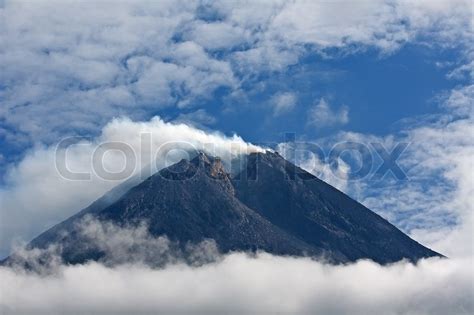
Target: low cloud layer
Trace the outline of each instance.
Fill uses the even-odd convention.
[[[0,268],[2,283],[0,306],[1,314],[74,312],[97,313],[138,313],[142,312],[165,313],[247,313],[352,314],[368,315],[391,314],[410,314],[415,315],[432,314],[472,314],[473,309],[472,264],[471,260],[435,259],[424,260],[415,265],[404,262],[384,267],[369,261],[361,261],[347,266],[333,266],[302,258],[280,257],[262,254],[252,258],[240,252],[223,257],[219,262],[196,267],[182,264],[174,264],[162,269],[151,269],[142,265],[123,265],[111,268],[97,263],[72,266],[61,266],[54,275],[42,276],[24,271],[20,272],[5,268]]]
[[[265,253],[249,254],[239,252],[221,255],[213,242],[209,241],[178,247],[165,237],[154,237],[149,234],[145,223],[132,226],[119,227],[109,222],[100,222],[89,216],[75,224],[80,234],[87,238],[88,246],[99,248],[105,254],[99,262],[92,262],[82,265],[63,265],[57,255],[61,253],[57,246],[44,250],[25,250],[18,255],[30,262],[35,271],[22,269],[21,265],[0,268],[2,283],[0,294],[0,311],[4,314],[31,313],[133,313],[147,312],[160,313],[240,313],[359,314],[364,315],[377,314],[471,314],[473,310],[472,259],[447,259],[433,258],[421,260],[415,265],[405,261],[385,266],[366,260],[344,265],[333,265],[307,258],[273,256]],[[33,263],[48,256],[48,265]]]

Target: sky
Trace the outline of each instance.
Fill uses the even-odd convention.
[[[106,141],[124,141],[137,152],[140,163],[129,176],[137,175],[154,150],[168,142],[185,141],[204,151],[213,143],[213,152],[230,160],[236,156],[231,149],[237,145],[244,152],[271,148],[364,204],[387,219],[419,242],[449,257],[462,260],[460,271],[473,256],[474,151],[473,96],[473,6],[470,1],[456,0],[417,1],[391,0],[357,1],[146,1],[139,2],[7,1],[0,2],[0,256],[5,257],[13,248],[80,210],[125,179],[102,180],[91,169],[91,157],[95,147]],[[71,168],[92,174],[88,180],[71,181],[60,176],[55,164],[58,143],[72,135],[79,141],[67,158]],[[396,172],[377,173],[386,160],[397,163],[404,176]],[[110,168],[120,170],[123,161],[114,152],[104,161]],[[150,148],[144,148],[139,135],[145,132],[151,135]],[[165,165],[166,156],[153,156],[158,168]],[[369,151],[367,155],[351,149],[351,142]],[[369,166],[367,174],[357,177],[361,165]],[[338,143],[340,154],[333,158],[331,154]],[[255,262],[241,257],[243,266]]]

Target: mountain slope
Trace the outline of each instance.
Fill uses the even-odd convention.
[[[368,258],[380,263],[390,263],[404,258],[415,261],[421,258],[440,255],[424,247],[408,237],[387,221],[331,186],[285,160],[276,153],[267,152],[247,155],[246,168],[232,179],[225,171],[220,160],[200,153],[192,161],[184,160],[157,173],[124,193],[123,188],[118,188],[111,198],[103,197],[89,207],[37,237],[30,244],[30,248],[45,248],[55,244],[60,246],[62,259],[68,263],[80,263],[90,260],[98,260],[105,254],[80,232],[80,223],[86,217],[124,227],[139,226],[145,221],[151,236],[166,236],[182,246],[189,243],[197,243],[206,239],[213,239],[222,252],[263,250],[274,254],[322,257],[331,262],[348,262],[363,258]]]
[[[51,244],[57,242],[61,243],[63,260],[68,263],[81,263],[91,259],[99,259],[103,255],[95,246],[88,244],[89,240],[85,239],[80,231],[82,218],[88,216],[103,222],[110,222],[119,226],[138,226],[144,222],[148,225],[151,235],[156,236],[166,235],[170,240],[184,245],[189,242],[197,243],[207,239],[213,239],[221,251],[226,252],[236,250],[254,251],[258,249],[278,254],[302,255],[300,254],[321,255],[320,250],[283,231],[243,204],[235,197],[232,184],[219,159],[211,158],[201,153],[190,161],[184,160],[161,171],[131,189],[116,202],[98,211],[97,206],[92,206],[42,234],[31,242],[31,247],[46,248]]]
[[[233,181],[238,198],[245,204],[256,211],[271,222],[289,233],[298,237],[313,246],[329,252],[336,249],[349,261],[353,261],[363,258],[369,258],[380,263],[387,263],[397,261],[405,258],[414,261],[424,257],[438,256],[439,254],[417,243],[384,219],[338,190],[309,173],[282,158],[278,153],[267,152],[267,154],[255,153],[249,156],[246,169]]]

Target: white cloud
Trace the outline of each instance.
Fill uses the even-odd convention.
[[[0,309],[3,314],[27,313],[82,312],[89,313],[114,312],[138,313],[142,312],[205,313],[270,313],[274,312],[312,314],[316,313],[331,314],[469,314],[473,311],[472,288],[473,271],[471,259],[447,259],[433,258],[420,260],[416,265],[405,261],[383,266],[366,260],[344,265],[333,265],[307,258],[273,256],[265,253],[249,254],[236,252],[222,256],[213,241],[204,241],[198,244],[186,244],[185,248],[177,246],[164,237],[154,237],[149,234],[145,225],[119,227],[110,223],[100,223],[90,218],[86,218],[77,224],[79,234],[87,238],[89,248],[99,248],[105,255],[100,262],[92,262],[82,265],[63,265],[57,257],[61,249],[55,246],[42,251],[37,249],[19,251],[17,258],[20,265],[0,268],[2,283],[0,290]],[[22,259],[26,259],[35,270],[26,270],[21,267]],[[35,263],[40,259],[49,265]]]
[[[105,2],[92,6],[88,3],[75,2],[66,4],[60,2],[34,3],[7,1],[0,12],[4,27],[0,33],[3,49],[1,53],[2,84],[9,87],[1,92],[4,100],[0,115],[4,120],[4,125],[24,133],[30,138],[51,143],[66,131],[95,132],[116,115],[127,114],[137,118],[150,118],[145,114],[170,105],[187,106],[192,99],[209,97],[217,87],[233,87],[236,82],[229,63],[212,58],[198,45],[192,42],[174,42],[173,37],[180,33],[182,25],[194,20],[197,3],[166,1],[139,4],[125,1],[113,4]]]
[[[308,110],[308,119],[307,124],[319,128],[340,124],[341,125],[346,124],[349,120],[349,110],[347,106],[342,106],[336,110],[331,109],[331,108],[324,98],[321,98],[318,103]]]
[[[181,150],[197,149],[222,158],[224,163],[229,166],[232,159],[249,152],[262,150],[261,148],[247,143],[236,135],[228,137],[216,132],[207,132],[182,124],[166,123],[157,117],[148,122],[134,122],[128,119],[116,119],[107,124],[97,138],[82,142],[69,148],[67,152],[67,161],[69,169],[74,172],[86,172],[91,174],[91,180],[70,180],[62,177],[57,170],[55,162],[56,146],[39,147],[32,151],[17,165],[8,170],[5,179],[5,184],[0,191],[0,229],[1,233],[0,246],[2,256],[6,255],[13,240],[27,240],[85,207],[116,185],[128,178],[119,178],[115,180],[105,180],[95,174],[91,160],[94,151],[99,144],[106,142],[122,142],[131,147],[136,157],[136,165],[133,165],[131,176],[138,174],[141,169],[152,163],[152,171],[171,164],[187,155]],[[110,151],[103,157],[104,168],[117,173],[125,167],[123,153],[116,151]],[[147,171],[143,176],[152,175]]]
[[[192,112],[179,114],[177,118],[172,121],[176,122],[185,123],[185,124],[195,126],[201,128],[201,129],[206,126],[212,125],[216,123],[216,118],[213,116],[209,114],[203,109],[199,109],[197,110]]]
[[[279,92],[275,94],[274,94],[269,101],[269,105],[273,107],[273,112],[275,116],[280,115],[287,112],[292,110],[295,106],[297,101],[297,96],[295,93],[289,92]]]
[[[234,24],[255,27],[255,20],[260,19],[262,32],[257,34],[254,46],[247,50],[236,53],[238,64],[247,70],[258,69],[282,70],[289,65],[297,63],[300,57],[309,51],[326,54],[326,48],[337,48],[347,52],[363,50],[367,47],[376,47],[384,54],[393,52],[406,43],[419,41],[429,45],[444,47],[464,46],[469,47],[472,25],[469,1],[462,0],[452,2],[447,0],[437,1],[394,1],[377,0],[373,1],[336,1],[332,2],[320,1],[301,1],[273,2],[262,11],[262,1],[255,4],[246,3],[244,8],[235,8],[231,5],[217,5],[221,13]]]
[[[138,313],[142,312],[165,313],[170,312],[189,313],[269,313],[330,314],[402,314],[407,315],[440,314],[471,314],[473,310],[472,287],[472,260],[440,259],[421,260],[417,266],[403,262],[384,267],[368,261],[362,261],[347,265],[333,266],[303,258],[279,257],[263,254],[253,258],[239,252],[224,257],[221,261],[197,267],[180,264],[172,264],[163,269],[150,269],[141,265],[123,265],[112,268],[96,263],[72,266],[61,266],[53,275],[39,275],[29,272],[0,267],[0,276],[2,283],[0,298],[0,308],[3,314],[25,313],[83,312],[87,313],[116,312]]]
[[[0,110],[3,132],[11,144],[21,142],[41,141],[52,144],[64,132],[95,133],[112,118],[118,115],[127,115],[135,119],[148,119],[151,114],[167,106],[192,106],[198,100],[205,99],[220,87],[239,89],[240,83],[263,71],[285,70],[287,66],[297,63],[306,53],[330,54],[326,48],[337,48],[349,53],[374,46],[384,53],[390,53],[405,43],[412,41],[442,47],[469,46],[472,33],[470,1],[376,1],[338,2],[302,1],[195,2],[181,1],[99,3],[93,6],[86,2],[32,2],[6,1],[0,9],[0,17],[2,21],[0,62],[3,105]],[[453,76],[465,71],[460,68]],[[224,51],[215,54],[216,48]]]
[[[212,23],[206,22],[197,22],[189,26],[189,31],[184,34],[185,38],[192,40],[201,46],[208,50],[227,49],[231,49],[241,44],[245,44],[248,40],[250,36],[249,30],[246,29],[226,22],[216,22]]]
[[[457,80],[470,79],[472,80],[474,77],[474,61],[471,61],[471,62],[464,64],[461,65],[448,73],[447,76],[448,79],[453,79]]]
[[[373,188],[379,192],[366,199],[366,204],[371,207],[391,214],[419,241],[449,256],[464,256],[471,257],[474,253],[473,227],[474,197],[474,180],[472,176],[474,169],[472,158],[474,154],[474,132],[472,86],[468,86],[451,91],[450,95],[442,105],[450,111],[433,121],[407,129],[405,137],[395,138],[395,141],[405,141],[411,143],[399,162],[407,172],[409,180],[395,183],[386,187]],[[369,193],[371,186],[367,186]]]

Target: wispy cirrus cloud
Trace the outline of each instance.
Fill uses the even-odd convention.
[[[349,120],[349,110],[347,106],[342,106],[337,109],[332,109],[327,101],[323,98],[322,98],[309,109],[308,113],[307,124],[310,126],[318,128],[329,127],[335,125],[342,125],[346,124]]]
[[[269,105],[273,108],[273,114],[276,116],[283,114],[292,110],[296,105],[297,101],[297,97],[296,93],[290,92],[279,92],[277,93],[276,93],[271,97],[269,101]]]
[[[177,116],[173,121],[175,122],[179,122],[194,126],[201,128],[201,129],[214,124],[216,123],[216,118],[208,113],[203,109],[199,109],[194,111],[186,113],[182,113]]]

